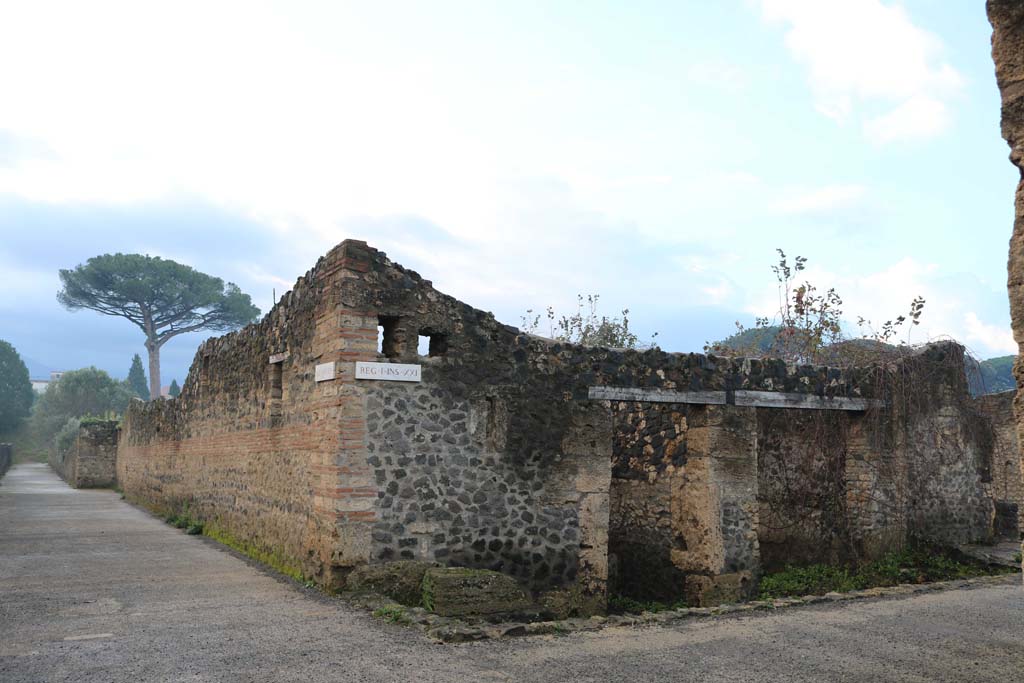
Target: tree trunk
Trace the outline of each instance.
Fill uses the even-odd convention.
[[[160,347],[154,340],[148,339],[145,344],[148,353],[149,369],[150,399],[153,400],[161,397],[160,358]]]

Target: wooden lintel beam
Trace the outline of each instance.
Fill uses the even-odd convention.
[[[680,391],[660,389],[597,386],[589,388],[588,397],[593,400],[599,400],[716,405],[732,404],[736,406],[791,409],[838,410],[862,412],[872,408],[884,407],[884,401],[855,397],[824,397],[813,394],[744,390],[732,392],[731,400],[726,391]]]

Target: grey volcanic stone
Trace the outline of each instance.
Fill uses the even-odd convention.
[[[509,576],[494,571],[454,567],[427,570],[423,580],[423,590],[424,606],[443,616],[487,615],[516,612],[531,609],[532,603],[518,583]]]

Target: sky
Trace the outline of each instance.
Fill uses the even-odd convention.
[[[1005,284],[1016,175],[999,132],[999,105],[983,3],[972,0],[696,0],[608,2],[195,2],[0,2],[0,335],[31,360],[32,374],[94,365],[124,378],[134,353],[144,354],[142,332],[123,319],[60,308],[58,272],[104,252],[144,253],[173,259],[238,284],[264,313],[324,253],[345,238],[362,239],[431,280],[437,288],[517,326],[526,309],[572,311],[577,294],[599,294],[603,313],[626,309],[642,340],[654,333],[665,351],[693,351],[779,309],[772,266],[778,249],[808,258],[807,278],[821,288],[836,287],[853,334],[858,316],[880,323],[906,312],[915,295],[927,299],[920,325],[901,337],[913,344],[952,336],[981,358],[1014,353]],[[162,349],[163,382],[182,381],[203,333],[174,338]]]

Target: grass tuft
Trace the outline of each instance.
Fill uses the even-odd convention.
[[[650,612],[655,613],[673,610],[687,606],[682,602],[668,604],[656,601],[639,601],[629,597],[615,594],[610,594],[608,600],[608,611],[613,614],[634,613]]]
[[[404,607],[396,605],[389,605],[374,610],[372,614],[375,618],[380,618],[392,623],[403,624],[407,624],[411,623],[411,619]]]

